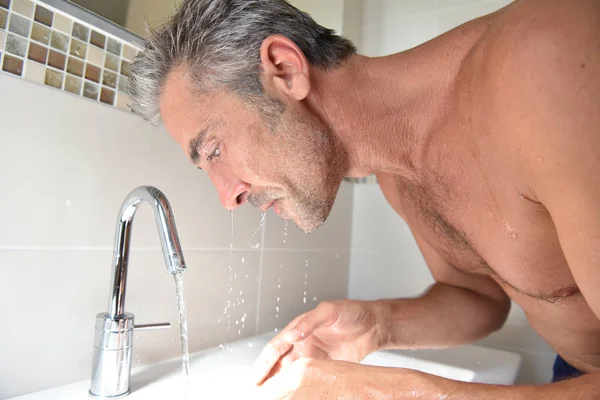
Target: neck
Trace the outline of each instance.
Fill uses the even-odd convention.
[[[379,58],[372,58],[356,55],[352,56],[336,69],[328,71],[316,71],[311,79],[313,86],[309,102],[339,141],[349,156],[349,169],[346,176],[359,177],[381,173],[393,173],[408,179],[418,179],[426,167],[425,159],[432,150],[432,138],[452,108],[452,95],[456,76],[467,53],[473,47],[473,43],[464,43],[461,50],[456,48],[456,43],[445,43],[448,39],[438,39],[409,51]],[[448,54],[447,45],[454,45],[452,56]]]

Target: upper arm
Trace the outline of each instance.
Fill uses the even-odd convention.
[[[509,122],[506,134],[513,148],[517,150],[520,173],[534,197],[546,207],[554,223],[561,247],[573,276],[583,295],[595,314],[600,318],[600,3],[581,0],[572,3],[582,7],[570,9],[564,1],[565,13],[556,21],[556,29],[531,32],[530,38],[514,46],[514,57],[505,62],[504,71],[511,74],[511,79],[504,80],[506,87],[503,93],[507,103],[498,113]]]

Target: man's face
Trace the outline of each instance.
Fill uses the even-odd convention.
[[[270,118],[265,118],[265,113],[250,105],[233,93],[222,91],[199,95],[192,90],[187,76],[183,70],[173,70],[165,84],[160,103],[161,116],[166,128],[196,166],[206,171],[218,191],[222,204],[231,210],[246,201],[264,210],[272,206],[280,217],[291,218],[304,232],[311,232],[320,226],[329,215],[345,170],[342,154],[323,122],[313,113],[297,102],[269,108]],[[270,100],[271,105],[276,101]]]

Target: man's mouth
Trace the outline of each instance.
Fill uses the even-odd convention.
[[[260,209],[264,212],[265,212],[274,204],[276,200],[273,200],[271,201],[264,206],[260,207]]]

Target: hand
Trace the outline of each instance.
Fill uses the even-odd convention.
[[[418,391],[415,386],[420,385],[419,372],[402,369],[376,367],[339,361],[321,360],[302,358],[283,368],[279,373],[268,380],[260,387],[256,389],[253,399],[258,400],[358,400],[413,399],[415,394],[424,395],[430,393],[423,384]]]
[[[297,317],[273,339],[265,348],[255,363],[255,377],[258,384],[275,375],[284,367],[303,357],[316,360],[337,360],[353,362],[359,362],[368,354],[381,348],[385,340],[385,309],[381,302],[367,302],[347,300],[331,302],[323,302],[313,310]]]

